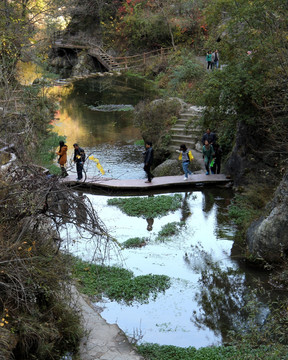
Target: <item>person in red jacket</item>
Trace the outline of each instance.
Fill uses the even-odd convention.
[[[58,155],[59,155],[58,163],[60,164],[61,172],[61,176],[64,177],[68,176],[68,174],[65,167],[67,160],[67,152],[68,148],[66,144],[62,141],[60,141],[59,144],[59,151],[55,153]]]

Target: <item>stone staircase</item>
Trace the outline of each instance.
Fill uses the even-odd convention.
[[[199,150],[199,146],[195,145],[200,142],[201,142],[203,131],[202,127],[198,124],[201,116],[201,108],[192,106],[180,114],[180,117],[175,125],[171,129],[172,134],[169,149],[171,152],[173,159],[178,158],[177,149],[178,151],[181,144],[186,144],[187,148]]]

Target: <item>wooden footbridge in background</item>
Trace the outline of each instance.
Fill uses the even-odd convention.
[[[108,71],[117,71],[126,70],[130,68],[137,68],[141,67],[147,63],[149,59],[152,59],[156,57],[163,59],[173,48],[162,48],[152,51],[132,56],[114,57],[105,52],[100,46],[94,43],[89,39],[80,38],[73,36],[69,37],[63,37],[61,32],[55,34],[53,38],[52,44],[52,48],[57,49],[70,49],[76,51],[86,50],[88,54],[95,59]]]
[[[190,189],[208,186],[215,186],[230,187],[232,184],[232,180],[223,174],[214,174],[206,175],[202,173],[200,174],[192,174],[187,181],[183,181],[184,175],[172,176],[154,177],[151,183],[146,183],[146,179],[111,179],[100,177],[85,177],[80,181],[75,180],[75,175],[71,175],[61,180],[69,186],[84,190],[98,191],[101,190],[107,192],[132,193],[156,192],[171,190],[175,191],[186,191]]]

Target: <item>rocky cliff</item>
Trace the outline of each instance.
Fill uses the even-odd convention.
[[[247,243],[249,251],[252,255],[263,259],[270,262],[279,262],[279,259],[284,258],[288,253],[288,173],[287,171],[275,193],[273,200],[266,206],[266,215],[262,217],[251,225],[247,233]]]

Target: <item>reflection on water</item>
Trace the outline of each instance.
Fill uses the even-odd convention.
[[[144,178],[142,147],[134,145],[135,141],[142,139],[139,130],[133,126],[132,111],[125,111],[132,108],[141,100],[153,97],[154,92],[145,82],[124,76],[108,76],[99,78],[91,78],[75,82],[70,86],[53,88],[54,95],[57,91],[60,99],[60,110],[55,114],[54,129],[59,135],[66,136],[68,148],[68,158],[73,156],[73,144],[77,143],[85,149],[87,155],[93,155],[98,158],[106,173],[105,176],[116,178]],[[101,176],[94,162],[88,162],[85,167],[89,175]],[[111,105],[111,111],[107,111],[109,105]],[[119,111],[119,104],[124,111]],[[100,107],[103,106],[103,111],[99,111]]]
[[[129,269],[136,275],[157,274],[172,277],[172,286],[164,294],[160,294],[155,301],[151,300],[149,304],[140,305],[136,303],[131,306],[111,302],[107,299],[97,305],[105,309],[101,314],[109,323],[117,323],[127,335],[132,336],[136,332],[142,336],[141,342],[153,342],[181,346],[194,346],[198,348],[204,346],[221,343],[226,334],[225,321],[230,312],[232,320],[237,308],[230,301],[230,295],[236,297],[232,290],[236,289],[236,284],[242,284],[245,277],[243,273],[239,271],[237,263],[231,259],[230,254],[233,243],[230,239],[234,227],[224,215],[232,195],[230,191],[222,191],[218,189],[206,192],[195,191],[188,193],[182,193],[182,205],[180,209],[160,218],[148,219],[125,216],[117,207],[106,205],[109,197],[92,195],[87,195],[92,202],[102,221],[107,225],[111,235],[121,243],[133,237],[144,237],[148,239],[148,243],[145,247],[134,249],[125,249],[121,251],[122,262],[118,254],[105,260],[110,265],[120,264]],[[68,250],[86,260],[91,260],[92,244],[82,240],[76,233],[70,232],[71,241]],[[161,242],[157,241],[157,235],[163,226],[174,221],[185,221],[185,226],[181,228],[180,234],[167,241]],[[215,296],[219,290],[223,295],[223,303],[220,307]],[[220,270],[222,275],[227,272],[218,284],[216,280]],[[230,274],[236,283],[234,287],[230,283]],[[239,300],[243,296],[242,291],[238,290]],[[209,206],[204,206],[207,199]],[[226,228],[230,230],[226,236]],[[223,222],[218,222],[218,217]],[[216,286],[220,285],[220,291]],[[229,320],[226,325],[230,325]]]

